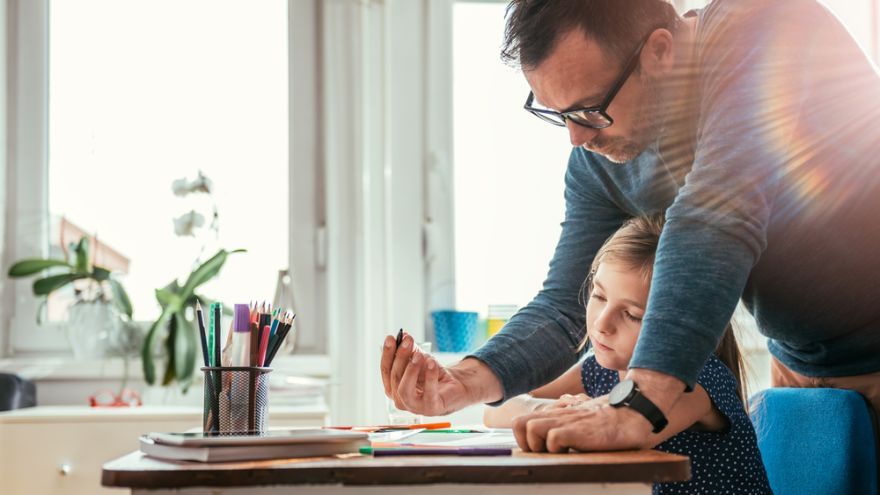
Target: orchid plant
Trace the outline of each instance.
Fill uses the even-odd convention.
[[[218,275],[229,254],[245,252],[241,249],[230,251],[222,249],[205,261],[201,261],[209,241],[219,239],[219,216],[217,206],[212,197],[214,183],[200,171],[194,181],[183,178],[173,181],[172,190],[177,197],[185,197],[196,194],[205,194],[211,199],[212,221],[205,230],[205,216],[193,209],[174,220],[175,234],[181,237],[202,237],[203,241],[195,262],[193,270],[182,284],[176,279],[164,287],[156,290],[156,298],[162,309],[159,318],[153,322],[147,334],[142,351],[142,361],[145,380],[149,385],[156,382],[156,346],[161,340],[166,359],[161,385],[169,385],[176,380],[185,393],[191,383],[196,367],[199,346],[194,316],[185,309],[194,307],[197,301],[204,307],[210,307],[212,300],[195,292],[199,287]]]

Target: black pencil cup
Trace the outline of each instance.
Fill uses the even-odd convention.
[[[225,434],[258,434],[267,429],[269,374],[273,369],[264,367],[203,367],[204,377],[204,395],[203,428],[204,433]]]

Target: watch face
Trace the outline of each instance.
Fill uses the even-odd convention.
[[[636,384],[631,380],[624,380],[614,387],[609,394],[609,402],[612,406],[621,404],[629,398]]]

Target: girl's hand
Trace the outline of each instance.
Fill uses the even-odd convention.
[[[548,406],[547,409],[562,409],[572,407],[577,407],[593,399],[583,393],[575,395],[568,394],[564,394],[557,400]]]

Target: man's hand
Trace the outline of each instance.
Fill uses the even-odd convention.
[[[517,442],[524,451],[564,453],[571,449],[581,451],[600,451],[651,448],[652,426],[644,416],[627,407],[614,408],[609,405],[606,396],[588,401],[573,402],[565,407],[545,410],[516,418],[513,427]],[[629,372],[627,376],[637,382],[642,393],[653,402],[666,414],[673,406],[684,390],[684,384],[676,378],[648,370],[636,369]]]
[[[492,402],[500,399],[503,395],[501,383],[488,366],[476,359],[466,359],[448,368],[442,366],[429,354],[415,348],[412,337],[405,334],[398,350],[393,336],[387,336],[384,343],[380,367],[386,396],[394,400],[396,407],[427,416],[437,416],[449,414],[472,404],[482,402]]]

